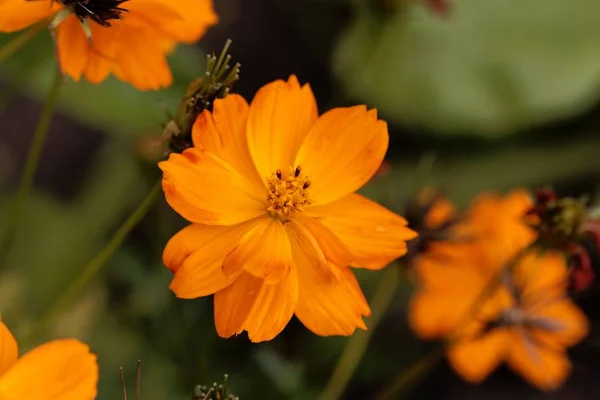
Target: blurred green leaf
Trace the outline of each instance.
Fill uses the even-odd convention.
[[[385,118],[401,123],[424,127],[444,134],[465,133],[493,136],[505,135],[517,129],[580,112],[597,99],[600,86],[600,23],[600,3],[586,0],[531,0],[525,1],[505,0],[453,0],[450,15],[446,18],[435,15],[422,6],[415,6],[386,18],[362,6],[358,8],[356,17],[341,37],[333,57],[333,69],[348,94],[377,107]]]
[[[132,136],[142,135],[148,131],[158,133],[162,131],[161,124],[167,121],[165,106],[174,113],[190,81],[202,75],[205,67],[204,53],[196,46],[179,46],[168,59],[173,72],[174,82],[172,86],[165,90],[142,92],[112,76],[97,86],[85,81],[75,82],[66,77],[67,84],[61,90],[59,102],[59,110],[66,113],[82,124],[104,130],[109,134]],[[47,32],[43,32],[0,66],[5,74],[19,90],[40,100],[45,96],[56,68],[53,45]],[[7,42],[16,35],[0,35],[0,44]]]

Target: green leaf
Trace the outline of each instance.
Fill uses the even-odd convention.
[[[444,134],[460,133],[500,136],[538,123],[572,115],[582,111],[597,99],[600,86],[600,47],[597,39],[600,35],[600,3],[586,0],[529,0],[524,2],[493,0],[454,0],[449,18],[438,17],[419,5],[386,18],[360,7],[356,17],[340,38],[333,59],[334,71],[348,94],[378,108],[384,117],[395,122],[418,126]]]

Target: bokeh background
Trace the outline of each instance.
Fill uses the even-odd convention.
[[[359,103],[375,107],[389,123],[391,141],[388,157],[391,168],[386,176],[375,179],[363,192],[401,213],[407,200],[424,184],[435,184],[462,207],[479,191],[553,185],[563,194],[600,195],[600,3],[589,0],[451,0],[448,14],[436,14],[425,0],[215,0],[222,21],[196,46],[180,47],[171,58],[176,84],[166,91],[143,93],[112,79],[99,86],[69,81],[63,89],[30,200],[9,259],[0,268],[0,307],[2,317],[18,337],[26,337],[44,313],[143,198],[159,176],[152,145],[167,120],[166,108],[174,112],[188,82],[203,72],[206,51],[219,52],[227,38],[233,39],[232,54],[242,65],[241,81],[234,88],[249,100],[262,84],[296,73],[301,82],[311,82],[321,110]],[[130,388],[134,386],[136,360],[143,360],[142,399],[191,399],[193,384],[219,381],[224,373],[231,374],[231,388],[243,399],[317,399],[348,339],[316,337],[295,320],[273,342],[251,346],[245,336],[226,340],[217,338],[212,320],[212,298],[181,302],[167,289],[171,273],[161,265],[161,252],[168,238],[186,223],[160,200],[98,275],[43,333],[23,345],[25,349],[54,337],[73,336],[88,342],[100,356],[101,376],[99,399],[122,399],[118,368],[124,365]],[[36,121],[55,69],[51,39],[44,32],[0,66],[0,233],[22,168]],[[406,397],[440,399],[591,399],[599,395],[600,350],[598,297],[594,291],[579,302],[593,321],[591,337],[572,350],[575,371],[567,385],[555,394],[541,394],[503,368],[479,387],[461,382],[443,362],[414,384]],[[404,282],[380,325],[344,397],[349,400],[368,400],[430,351],[413,337],[404,320],[410,285]],[[370,297],[382,273],[359,273],[364,292]],[[1,35],[0,46],[14,36]]]

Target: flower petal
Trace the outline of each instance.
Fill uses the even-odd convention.
[[[192,222],[197,223],[215,225],[231,225],[248,220],[264,214],[265,207],[258,194],[253,193],[253,188],[244,177],[230,165],[211,153],[195,148],[189,148],[182,154],[171,154],[168,161],[159,163],[159,167],[163,170],[163,187],[168,203],[182,216]]]
[[[18,358],[18,345],[14,337],[10,331],[4,323],[0,321],[0,377],[11,367],[14,365]]]
[[[223,260],[223,274],[228,275],[238,273],[243,269],[254,276],[265,280],[266,284],[276,284],[287,278],[293,265],[292,252],[287,232],[280,220],[269,218],[264,218],[243,236],[240,242]]]
[[[465,322],[477,318],[473,313],[474,302],[479,301],[479,309],[478,316],[486,320],[495,318],[500,308],[510,305],[510,297],[505,290],[496,290],[493,294],[489,294],[484,303],[479,299],[493,279],[486,274],[482,274],[479,268],[480,264],[461,259],[457,260],[439,259],[433,256],[420,256],[415,263],[415,267],[421,286],[411,299],[408,310],[408,320],[411,327],[418,336],[425,339],[431,339],[443,337],[457,333]]]
[[[298,277],[300,288],[298,304],[296,310],[296,316],[305,326],[316,334],[323,336],[340,335],[351,335],[356,328],[367,329],[362,317],[370,315],[370,309],[357,280],[350,268],[341,268],[331,265],[332,268],[339,268],[337,272],[339,279],[335,279],[331,276],[324,274],[321,268],[317,266],[317,256],[313,248],[300,243],[295,237],[291,236],[294,258],[298,272]]]
[[[264,282],[253,307],[244,324],[244,328],[248,333],[249,337],[252,342],[260,342],[270,340],[282,332],[291,319],[296,309],[298,303],[299,287],[296,268],[293,268],[287,278],[277,285],[270,285]]]
[[[244,271],[235,282],[225,289],[215,294],[214,303],[215,324],[219,336],[227,338],[246,330],[252,342],[258,342],[270,340],[280,333],[291,319],[298,300],[298,283],[295,269],[293,269],[286,279],[277,285],[270,285]]]
[[[287,82],[278,80],[262,87],[255,96],[251,104],[247,130],[249,149],[257,169],[261,177],[268,177],[278,169],[286,170],[290,167],[295,167],[294,160],[299,148],[311,126],[316,122],[318,114],[315,98],[309,85],[300,86],[296,77],[292,74]]]
[[[222,273],[222,264],[225,257],[239,242],[245,233],[251,229],[257,223],[256,219],[232,226],[212,226],[196,224],[188,226],[173,236],[167,244],[163,254],[164,264],[175,274],[169,288],[175,293],[177,297],[190,299],[210,295],[228,286],[238,277],[235,273],[229,276]]]
[[[543,390],[552,390],[558,388],[565,380],[569,374],[571,369],[571,365],[567,357],[563,352],[541,346],[537,346],[534,342],[530,341],[527,336],[514,332],[511,341],[511,345],[507,357],[509,366],[532,384]]]
[[[311,179],[311,198],[314,204],[326,204],[339,199],[358,190],[372,177],[381,164],[388,147],[388,137],[387,124],[383,121],[377,119],[376,110],[367,111],[365,106],[333,109],[323,114],[311,128],[300,148],[294,164],[302,166],[303,173]]]
[[[484,335],[472,338],[465,338],[455,344],[449,349],[447,354],[449,363],[453,370],[464,379],[471,383],[478,383],[484,380],[504,360],[506,348],[510,339],[505,330],[498,329]]]
[[[327,205],[310,207],[306,209],[306,214],[318,219],[323,225],[331,230],[347,247],[352,254],[351,266],[373,269],[381,269],[395,259],[405,254],[407,250],[406,241],[416,237],[416,233],[407,227],[407,220],[359,194],[352,194]]]
[[[124,24],[120,21],[114,21],[109,30],[97,24],[89,24],[92,32],[92,42],[87,51],[87,61],[85,65],[84,75],[87,80],[93,83],[97,84],[106,79],[113,69],[119,59],[117,55],[123,41],[123,30]]]
[[[530,252],[524,256],[515,268],[513,274],[516,286],[522,291],[523,301],[528,305],[532,306],[536,303],[550,302],[563,297],[569,284],[569,278],[568,267],[565,259],[563,255],[557,252],[546,252],[542,254],[535,252]]]
[[[343,259],[342,265],[347,266],[347,259],[341,253],[339,245],[335,241],[333,234],[328,235],[321,232],[322,235],[321,240],[326,244],[323,248],[313,234],[308,230],[304,224],[297,222],[298,218],[293,219],[286,226],[291,239],[292,238],[310,254],[313,267],[321,271],[324,276],[330,278],[340,279],[340,268],[333,263],[334,258],[338,260]],[[325,249],[327,249],[328,255],[325,254]],[[326,241],[330,242],[327,245]],[[333,250],[337,248],[337,251]]]
[[[120,34],[121,42],[117,50],[112,71],[117,78],[134,86],[139,90],[156,90],[170,86],[173,78],[166,58],[167,48],[173,47],[174,43],[170,42],[151,26],[140,26],[127,23],[123,20]],[[120,21],[115,21],[115,25]]]
[[[88,48],[89,42],[85,35],[80,22],[74,15],[70,15],[57,27],[57,34],[58,58],[62,71],[66,74],[72,77],[75,81],[79,81],[86,66]]]
[[[264,185],[263,179],[259,176],[250,154],[247,141],[246,127],[249,111],[249,107],[244,98],[236,94],[232,94],[223,99],[215,100],[212,113],[207,110],[200,114],[193,125],[192,136],[195,147],[204,149],[216,155],[228,163],[245,176],[257,187]]]
[[[50,15],[60,9],[59,5],[53,2],[41,1],[7,0],[3,0],[0,6],[0,32],[12,32],[17,31],[42,20]]]
[[[542,343],[546,346],[561,351],[567,347],[575,345],[588,335],[589,331],[589,323],[586,316],[573,302],[566,298],[564,298],[540,306],[535,310],[531,312],[534,316],[547,324],[550,329],[532,329],[531,335],[538,343]]]
[[[292,222],[292,226],[295,226],[297,222],[311,234],[315,239],[322,251],[326,259],[336,265],[342,267],[348,266],[351,260],[351,256],[350,251],[344,243],[328,228],[316,219],[301,215],[297,215]]]
[[[135,17],[135,19],[151,25],[160,30],[161,34],[178,41],[190,43],[197,41],[206,31],[208,27],[218,22],[218,17],[214,11],[212,0],[182,0],[174,1],[152,0],[137,1],[128,3],[127,7],[130,11],[127,15]]]
[[[36,348],[25,355],[0,378],[0,397],[4,400],[21,400],[25,399],[48,400],[71,400],[94,399],[97,393],[98,367],[95,354],[90,353],[88,346],[76,340],[70,339],[63,339],[50,342]]]

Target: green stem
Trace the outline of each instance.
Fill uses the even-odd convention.
[[[406,394],[406,390],[409,385],[417,381],[424,375],[430,371],[432,367],[442,359],[445,353],[445,346],[440,349],[429,354],[401,372],[389,387],[382,391],[376,398],[378,400],[385,400],[402,398],[398,394]]]
[[[32,26],[0,49],[0,63],[17,51],[26,44],[32,39],[43,29],[47,27],[47,23],[43,22]]]
[[[61,71],[57,70],[49,92],[44,104],[40,118],[35,130],[23,173],[19,185],[12,212],[9,216],[6,233],[0,245],[0,264],[4,261],[14,241],[18,227],[19,218],[22,210],[29,197],[33,184],[35,173],[37,169],[51,123],[55,108],[59,92],[63,79]]]
[[[92,279],[117,251],[127,236],[149,211],[162,193],[160,180],[154,186],[143,201],[137,208],[127,219],[115,233],[103,249],[82,269],[80,273],[61,294],[53,304],[48,309],[42,317],[29,336],[31,339],[35,339],[39,333],[46,329],[54,317],[73,301]]]
[[[369,321],[369,329],[366,331],[358,331],[351,337],[338,361],[334,371],[326,387],[321,396],[321,400],[337,400],[342,396],[356,369],[366,350],[372,335],[381,320],[394,297],[399,282],[397,269],[388,267],[377,288],[374,296],[371,302],[372,313]]]

